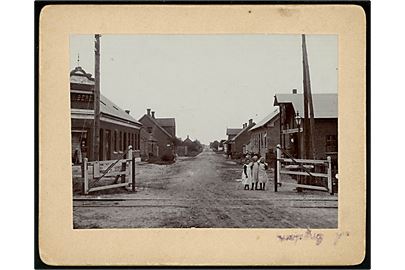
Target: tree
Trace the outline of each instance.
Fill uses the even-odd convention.
[[[219,143],[216,139],[213,143],[212,141],[212,146],[211,147],[214,151],[218,151]]]

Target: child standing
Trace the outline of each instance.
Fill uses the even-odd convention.
[[[251,167],[252,179],[252,184],[251,182],[252,188],[250,189],[254,190],[252,189],[258,190],[259,171],[259,167],[258,158],[259,157],[255,156],[252,158],[252,162],[250,166]]]
[[[247,156],[244,163],[243,167],[242,176],[242,183],[244,186],[244,190],[249,190],[249,188],[251,181],[251,175],[250,160],[250,156]]]
[[[259,165],[259,182],[260,190],[265,190],[265,186],[268,180],[267,172],[265,171],[268,169],[268,165],[265,161],[263,156],[260,160]]]

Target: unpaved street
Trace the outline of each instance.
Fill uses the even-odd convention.
[[[266,191],[252,191],[243,190],[241,183],[237,181],[241,174],[241,166],[235,162],[227,159],[222,155],[209,151],[205,151],[194,158],[181,158],[171,165],[142,164],[137,166],[137,193],[132,193],[123,189],[84,196],[76,194],[73,206],[74,228],[154,228],[158,227],[177,228],[197,227],[202,228],[307,228],[336,228],[338,219],[337,196],[332,196],[326,193],[306,191],[298,194],[287,185],[283,185],[276,194],[273,190],[273,174],[269,172],[269,181]]]

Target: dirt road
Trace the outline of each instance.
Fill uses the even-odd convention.
[[[173,165],[164,165],[144,164],[137,167],[137,193],[131,193],[122,189],[114,193],[101,193],[88,196],[76,196],[73,204],[74,228],[154,228],[158,227],[175,228],[195,227],[204,228],[313,228],[336,228],[338,211],[337,206],[337,197],[321,192],[309,192],[297,193],[290,188],[284,187],[277,193],[273,192],[273,175],[269,174],[268,190],[264,191],[243,190],[241,183],[236,180],[241,177],[241,166],[235,162],[226,159],[223,155],[209,151],[205,151],[195,157],[178,159]]]

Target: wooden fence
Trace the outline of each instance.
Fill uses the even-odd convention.
[[[275,172],[274,191],[276,192],[278,191],[278,187],[282,185],[281,175],[292,175],[308,177],[313,178],[315,177],[326,178],[325,185],[321,186],[309,184],[305,184],[297,183],[296,187],[297,190],[302,189],[307,189],[323,191],[329,192],[332,196],[334,194],[333,190],[332,181],[332,166],[331,157],[328,156],[326,160],[297,159],[294,158],[282,149],[280,145],[277,145],[276,160]],[[318,172],[314,169],[318,167],[323,167],[325,172]],[[287,157],[281,157],[283,152]]]
[[[99,161],[95,161],[89,162],[87,158],[84,159],[83,168],[84,186],[83,190],[84,194],[89,194],[90,192],[121,187],[126,187],[130,188],[132,185],[132,191],[136,192],[135,191],[135,159],[134,150],[132,150],[132,146],[129,146],[128,151],[124,153],[123,158],[116,160]],[[96,183],[99,183],[102,178],[106,178],[109,177],[115,177],[114,183],[112,184],[95,186]]]

